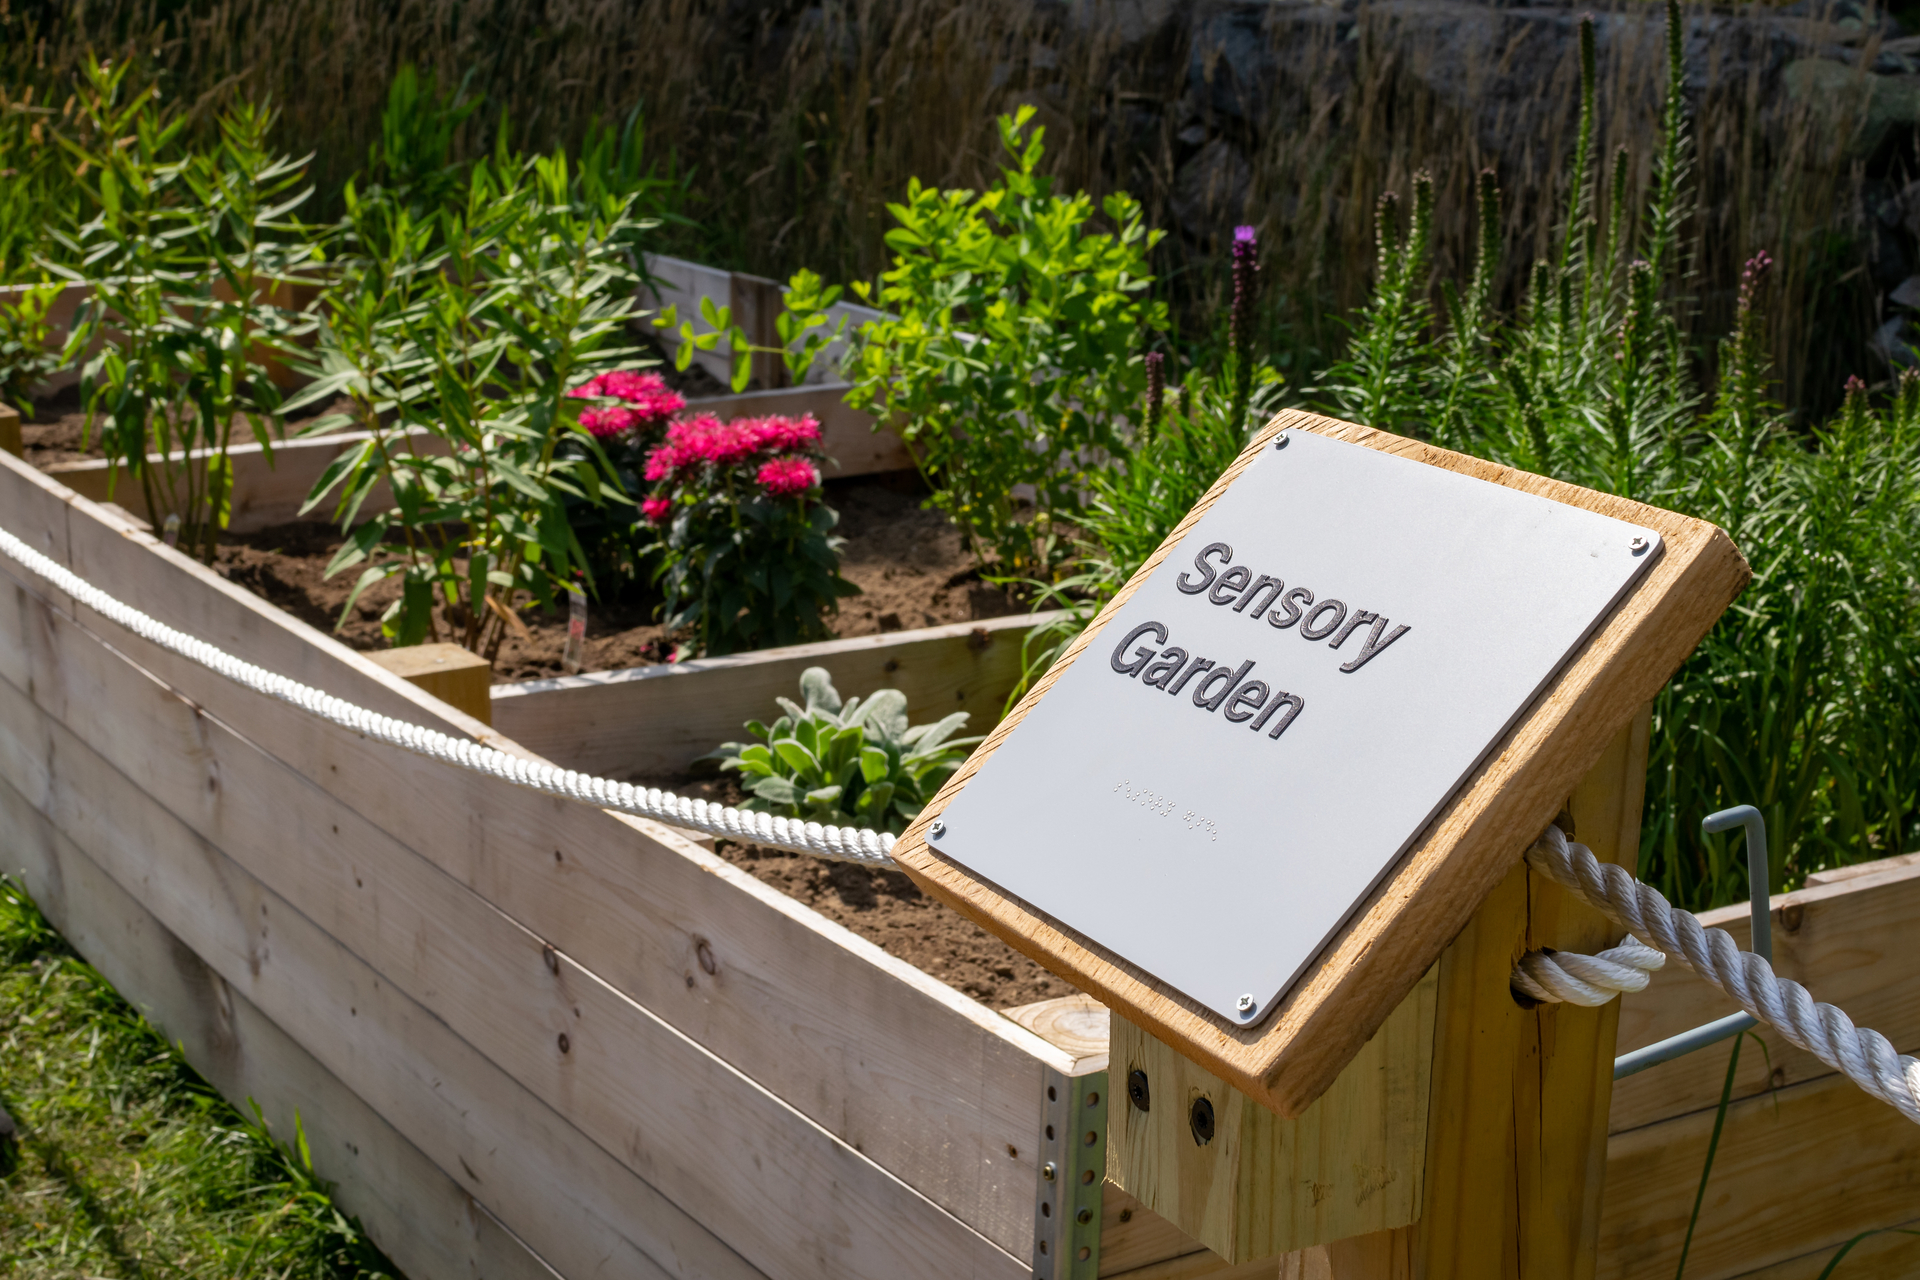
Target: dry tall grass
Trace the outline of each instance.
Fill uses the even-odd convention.
[[[1376,200],[1424,167],[1437,180],[1439,268],[1449,273],[1473,250],[1473,175],[1492,166],[1505,193],[1506,298],[1517,296],[1517,274],[1546,244],[1571,155],[1578,76],[1574,9],[1497,9],[1417,0],[1181,6],[1170,0],[841,0],[756,6],[710,0],[85,0],[68,4],[0,0],[5,84],[55,80],[90,47],[148,57],[184,107],[203,118],[233,93],[271,96],[288,146],[317,151],[316,175],[328,192],[365,160],[389,77],[403,61],[483,93],[528,146],[577,138],[589,120],[644,108],[655,149],[687,172],[700,238],[679,246],[743,269],[778,275],[804,264],[839,279],[873,275],[884,263],[885,202],[899,197],[910,174],[940,185],[980,185],[997,162],[992,117],[1020,102],[1035,102],[1048,129],[1048,166],[1066,183],[1098,192],[1122,185],[1143,200],[1153,224],[1178,228],[1160,255],[1190,329],[1210,312],[1224,273],[1211,269],[1216,240],[1237,219],[1262,227],[1276,339],[1316,362],[1340,343],[1339,318],[1367,294]],[[1780,66],[1838,38],[1833,24],[1703,8],[1690,20],[1701,204],[1689,238],[1700,272],[1698,336],[1726,332],[1740,263],[1761,247],[1781,261],[1777,352],[1790,404],[1825,403],[1848,371],[1868,372],[1864,344],[1875,317],[1861,196],[1865,161],[1836,139],[1854,126],[1845,104],[1793,102],[1781,88]],[[1630,147],[1630,208],[1648,183],[1661,63],[1658,11],[1624,0],[1606,0],[1601,17],[1603,147]],[[496,116],[484,111],[468,125],[467,149],[488,146]]]

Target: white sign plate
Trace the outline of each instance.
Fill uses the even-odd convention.
[[[1239,1025],[1261,1020],[1661,549],[1656,531],[1365,447],[1297,430],[1260,453],[945,808],[929,845],[938,853]]]

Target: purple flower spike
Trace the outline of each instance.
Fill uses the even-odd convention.
[[[1240,244],[1254,244],[1257,239],[1256,229],[1250,225],[1236,226],[1234,236],[1236,251]]]

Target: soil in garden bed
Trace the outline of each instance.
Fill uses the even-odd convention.
[[[1077,989],[950,908],[922,893],[904,874],[724,841],[716,842],[718,856],[937,979],[992,1008],[1003,1009],[1076,993]],[[733,776],[680,776],[632,780],[715,802],[737,805],[744,796]]]
[[[34,417],[22,421],[23,459],[42,471],[58,464],[106,457],[101,441],[101,424],[96,423],[90,432],[87,428],[88,419],[78,386],[70,386],[34,402]],[[344,412],[351,405],[343,399],[331,405],[314,409],[286,423],[283,438],[296,438],[312,422],[329,413]],[[235,420],[233,439],[234,444],[250,444],[254,439],[251,427],[242,420]]]
[[[842,601],[839,614],[829,621],[835,636],[850,637],[1004,616],[1019,610],[1003,591],[981,581],[957,529],[940,512],[924,509],[917,477],[907,474],[828,481],[827,500],[841,515],[844,573],[863,593]],[[215,565],[224,576],[325,632],[333,632],[359,571],[351,568],[328,579],[323,575],[342,540],[335,527],[307,522],[224,538]],[[630,589],[617,601],[590,605],[585,671],[613,670],[668,660],[673,648],[654,619],[658,598],[646,589]],[[532,639],[509,636],[495,664],[495,681],[512,681],[561,675],[566,626],[564,611],[524,614]],[[400,590],[397,582],[387,582],[363,592],[340,634],[342,641],[363,651],[386,647],[378,619]]]

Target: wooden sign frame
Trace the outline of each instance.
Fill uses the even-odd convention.
[[[1329,1086],[1413,988],[1558,811],[1607,746],[1661,688],[1752,576],[1745,560],[1717,525],[1506,467],[1400,436],[1300,411],[1278,415],[1249,445],[1147,562],[949,781],[897,843],[892,856],[921,887],[1238,1089],[1285,1117],[1297,1117]],[[1268,442],[1282,430],[1315,432],[1659,530],[1663,552],[1467,779],[1390,872],[1333,937],[1271,1015],[1251,1027],[1235,1026],[1076,932],[975,878],[925,845],[924,830],[1074,660],[1096,643],[1104,626]]]

